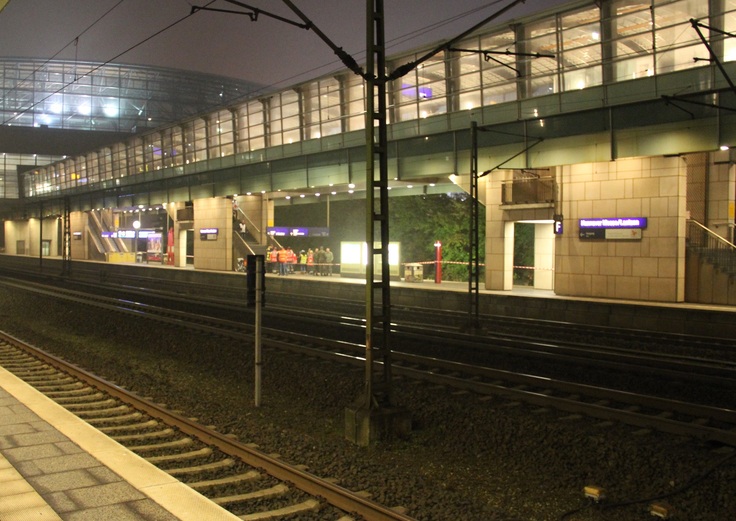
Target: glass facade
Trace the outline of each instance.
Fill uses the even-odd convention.
[[[198,74],[172,69],[94,63],[0,58],[0,125],[71,130],[123,132],[135,133],[185,119],[246,96],[255,89],[253,84],[214,75]],[[0,163],[0,198],[18,198],[18,171],[29,165],[39,165],[63,159],[58,157],[9,153],[0,144],[3,159]],[[120,150],[107,149],[89,154],[94,159],[86,165],[87,174],[77,174],[80,179],[103,180],[135,173],[127,170],[127,161]],[[140,165],[154,168],[165,165],[159,148],[140,158]],[[59,180],[60,186],[77,186],[74,179]]]
[[[178,70],[137,66],[59,61],[40,61],[1,58],[0,63],[0,85],[2,93],[0,100],[0,124],[5,125],[83,130],[101,130],[119,132],[133,132],[178,121],[245,97],[254,90],[254,85],[233,79]]]
[[[397,124],[462,111],[654,76],[691,68],[710,66],[707,49],[692,26],[691,18],[722,31],[736,31],[736,0],[605,0],[598,2],[576,2],[553,13],[530,18],[513,25],[487,29],[430,58],[404,76],[393,81],[387,88],[388,122]],[[43,195],[69,187],[218,158],[236,155],[239,162],[265,161],[265,149],[365,129],[365,87],[361,78],[347,70],[256,99],[221,105],[222,109],[203,116],[181,119],[179,123],[80,158],[32,171],[24,185],[26,196]],[[92,87],[83,83],[74,92],[75,117],[81,123],[87,118],[104,111],[107,98],[99,97],[89,106],[86,101]],[[713,31],[712,46],[722,61],[736,60],[736,40]],[[427,49],[387,60],[389,71],[425,54]],[[92,172],[95,180],[85,178]]]

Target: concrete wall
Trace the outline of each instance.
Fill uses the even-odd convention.
[[[27,221],[5,221],[5,253],[14,255],[23,254],[37,257],[40,255],[41,239],[38,219],[34,218]],[[59,229],[61,225],[60,221],[55,218],[48,218],[43,220],[43,240],[51,242],[48,256],[58,256],[59,248]],[[18,246],[22,241],[23,251],[19,253]]]
[[[88,250],[89,239],[87,231],[89,218],[87,212],[70,212],[71,244],[71,250],[70,254],[72,259],[89,259]],[[74,234],[81,233],[81,238],[78,239],[79,235]]]

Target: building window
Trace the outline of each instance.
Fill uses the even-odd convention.
[[[563,80],[563,90],[567,91],[583,89],[592,86],[601,85],[603,81],[602,74],[601,30],[600,25],[600,10],[596,7],[564,14],[561,18],[561,56],[559,62],[562,66]],[[538,58],[542,60],[551,60],[548,58]]]
[[[293,90],[288,90],[275,95],[270,99],[269,118],[270,133],[269,131],[270,146],[275,146],[283,144],[289,144],[300,141],[301,130],[299,94]]]
[[[346,77],[345,86],[345,101],[347,108],[347,131],[355,131],[365,129],[366,113],[365,86],[363,78],[353,74]]]
[[[736,33],[736,0],[724,0],[723,27],[724,30],[732,34]],[[726,61],[732,61],[736,60],[736,38],[725,38],[724,43],[724,54],[723,59]]]
[[[697,0],[682,0],[668,3],[657,3],[654,8],[654,21],[657,53],[656,57],[657,73],[659,74],[696,67],[701,65],[694,59],[698,57],[709,58],[707,50],[698,36],[690,21],[692,18],[696,19],[707,18],[704,23],[708,24],[707,20],[708,12],[708,2]],[[701,29],[705,37],[709,38],[707,29]]]
[[[434,115],[447,113],[447,100],[445,62],[445,54],[441,53],[430,58],[408,73],[394,82],[394,90],[395,113],[398,121],[405,121],[428,117]]]
[[[211,114],[209,122],[209,157],[214,158],[221,157],[234,154],[233,113],[228,110],[222,110],[216,113]]]
[[[480,46],[482,50],[501,52],[510,51],[509,55],[490,54],[487,61],[484,56],[481,65],[482,105],[486,106],[517,100],[517,68],[516,57],[512,54],[515,50],[515,35],[511,30],[502,33],[481,37]],[[461,107],[465,106],[464,100],[461,98]]]
[[[531,56],[524,56],[519,58],[520,69],[526,80],[526,97],[532,97],[546,95],[559,92],[558,63],[558,50],[556,18],[552,17],[524,26],[524,39],[520,46],[521,52],[534,55],[538,54],[555,56],[555,58],[538,58]]]
[[[614,65],[613,69],[614,81],[622,81],[650,76],[654,75],[653,50],[653,26],[652,13],[649,2],[626,0],[613,0],[612,11],[613,15],[612,26],[612,42]]]
[[[144,138],[144,172],[160,170],[163,164],[162,157],[162,148],[160,135],[156,133],[145,135]]]

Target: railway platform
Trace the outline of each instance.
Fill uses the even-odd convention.
[[[0,368],[0,521],[54,520],[77,521],[108,519],[119,521],[234,520],[239,519],[109,438],[4,369]]]
[[[478,310],[480,314],[569,322],[598,326],[708,337],[736,338],[736,307],[727,305],[703,304],[684,302],[664,302],[565,296],[549,290],[539,290],[526,287],[516,287],[507,291],[479,289]],[[178,267],[150,264],[116,264],[91,261],[74,261],[71,277],[96,281],[136,280],[145,286],[151,278],[159,283],[190,284],[195,288],[203,286],[222,286],[245,292],[245,274],[228,271],[196,270],[191,267]],[[460,313],[469,312],[470,293],[467,282],[443,281],[439,284],[428,281],[418,283],[401,280],[391,280],[391,301],[393,306],[421,307]],[[266,280],[266,294],[273,293],[313,296],[360,301],[365,300],[365,281],[361,278],[352,278],[340,276],[320,277],[298,274],[283,277],[267,273]],[[40,268],[38,258],[0,254],[0,269],[34,269],[40,273],[57,274],[61,272],[61,258],[44,258]]]

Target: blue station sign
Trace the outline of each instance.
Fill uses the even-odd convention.
[[[641,217],[630,217],[626,218],[595,218],[579,219],[579,227],[582,229],[626,229],[630,228],[643,229],[647,228],[647,218]]]
[[[627,217],[625,218],[591,218],[579,220],[579,238],[591,240],[597,239],[618,240],[638,240],[642,238],[642,230],[647,227],[647,218],[641,217]]]

